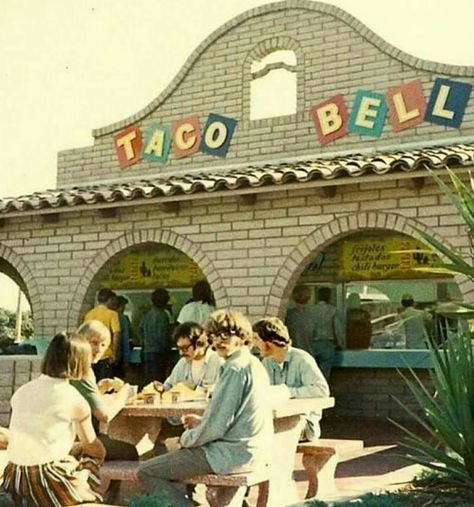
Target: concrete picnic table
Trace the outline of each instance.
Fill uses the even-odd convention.
[[[268,505],[275,507],[288,505],[299,501],[293,477],[294,459],[298,442],[304,423],[304,415],[315,410],[323,410],[334,406],[334,397],[325,398],[304,398],[287,400],[272,406],[273,414],[275,441],[271,451],[271,473],[269,499]],[[203,414],[207,405],[206,401],[201,400],[172,403],[162,403],[157,399],[154,404],[136,403],[125,406],[117,416],[107,425],[101,425],[101,430],[110,436],[136,445],[140,455],[151,448],[159,433],[162,419],[169,417],[180,417],[187,414]]]

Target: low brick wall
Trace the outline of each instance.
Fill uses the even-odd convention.
[[[388,417],[400,420],[406,420],[410,418],[395,400],[394,397],[398,398],[404,406],[420,414],[419,407],[404,380],[396,369],[386,368],[333,368],[330,384],[331,394],[335,397],[336,403],[334,411],[335,415],[347,417],[369,417],[384,418]],[[416,373],[426,386],[432,386],[428,369],[415,369]],[[403,369],[403,373],[409,377],[409,370]]]
[[[6,356],[0,356],[0,426],[8,426],[10,418],[10,399],[12,395],[19,387],[40,374],[41,357],[36,356],[16,355],[10,355]]]
[[[369,417],[384,418],[389,417],[401,420],[409,418],[392,397],[396,397],[407,407],[419,412],[419,408],[404,381],[396,369],[384,368],[334,368],[331,377],[331,393],[336,399],[334,414],[338,416],[353,417]],[[11,356],[0,356],[0,426],[8,426],[10,415],[10,399],[13,393],[22,385],[40,374],[41,358],[37,356],[13,355]],[[416,373],[427,386],[431,385],[428,369],[416,369]],[[408,370],[403,370],[408,374]]]

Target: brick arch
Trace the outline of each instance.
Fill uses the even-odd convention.
[[[0,267],[2,267],[2,260],[5,269],[0,269],[3,272],[14,280],[25,294],[30,304],[32,313],[35,317],[35,327],[40,336],[42,327],[42,310],[41,293],[35,278],[32,272],[28,266],[23,260],[21,256],[9,247],[5,245],[0,244]]]
[[[78,322],[80,316],[86,307],[86,303],[93,304],[87,297],[90,287],[98,273],[114,255],[130,248],[146,244],[163,244],[173,247],[187,255],[199,266],[213,290],[217,306],[222,307],[228,305],[228,296],[222,280],[211,259],[201,250],[199,246],[188,239],[170,230],[157,230],[152,229],[126,233],[109,243],[106,248],[101,251],[87,267],[77,287],[70,306],[67,319],[68,327],[74,327]]]
[[[288,304],[289,297],[300,276],[316,254],[323,251],[331,244],[346,236],[369,229],[381,229],[399,232],[417,238],[414,227],[433,235],[449,246],[448,242],[433,230],[416,220],[393,213],[371,212],[365,212],[352,215],[341,216],[318,228],[304,239],[286,258],[278,272],[273,283],[267,302],[265,311],[265,315],[276,315],[283,317]],[[474,296],[474,283],[463,275],[456,275],[455,279],[459,286],[462,293],[466,299]]]

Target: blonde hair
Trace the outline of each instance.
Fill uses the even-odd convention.
[[[87,321],[80,325],[76,332],[76,334],[81,336],[88,340],[95,338],[99,338],[101,342],[102,341],[106,343],[106,347],[110,346],[111,340],[111,334],[109,329],[101,322],[97,320],[91,320]]]
[[[252,327],[248,320],[241,312],[228,309],[224,310],[218,310],[212,313],[210,316],[206,326],[206,331],[209,338],[216,336],[236,336],[242,339],[245,344],[250,344],[253,336]]]
[[[77,334],[69,333],[58,333],[52,340],[49,345],[41,365],[41,372],[51,377],[65,379],[82,379],[90,372],[92,356],[90,344],[84,337]]]

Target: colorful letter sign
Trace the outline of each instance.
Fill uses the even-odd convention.
[[[201,143],[200,150],[201,152],[223,157],[227,155],[230,143],[236,126],[236,122],[234,119],[211,113],[208,118]]]
[[[310,111],[317,133],[320,144],[324,145],[347,134],[347,121],[348,115],[346,105],[342,95],[338,95],[310,109]]]
[[[176,158],[183,158],[195,153],[199,150],[201,136],[200,135],[200,127],[199,118],[197,115],[193,115],[178,121],[172,123],[173,142],[174,140],[173,152]]]
[[[461,124],[465,109],[472,89],[472,85],[465,83],[442,78],[437,78],[432,89],[427,108],[425,119],[426,121],[445,126],[459,128]]]
[[[423,121],[426,107],[421,80],[415,80],[397,87],[389,88],[386,92],[386,98],[389,110],[389,121],[394,131],[398,132],[415,126]]]
[[[379,137],[383,129],[387,109],[384,95],[378,93],[360,90],[356,94],[351,114],[349,124],[349,132],[364,135]]]
[[[115,135],[114,140],[119,163],[121,168],[127,167],[134,164],[140,160],[142,145],[142,137],[140,129],[138,126],[131,126]]]
[[[169,126],[156,123],[152,123],[148,128],[145,134],[145,139],[143,153],[143,159],[153,162],[159,162],[163,163],[167,161],[171,144],[171,134]]]

